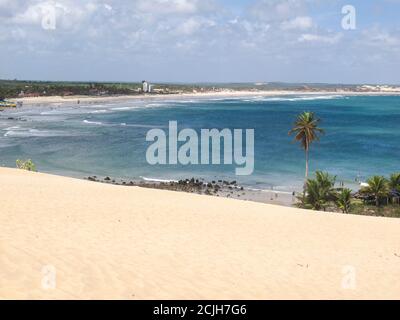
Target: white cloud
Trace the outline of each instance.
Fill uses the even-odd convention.
[[[206,28],[215,26],[216,25],[214,21],[207,19],[197,18],[193,17],[186,20],[181,24],[177,27],[176,32],[177,34],[190,35]]]
[[[382,30],[378,28],[374,28],[372,29],[366,30],[363,32],[364,40],[367,44],[374,46],[384,47],[386,46],[391,47],[400,46],[400,38],[399,38],[392,34],[384,30]]]
[[[260,0],[255,2],[251,8],[250,13],[255,17],[262,20],[267,21],[276,21],[280,22],[286,20],[294,18],[297,16],[302,16],[306,11],[306,4],[310,1],[304,0]]]
[[[245,31],[254,38],[254,37],[261,36],[261,37],[267,33],[271,28],[271,25],[265,23],[259,22],[254,22],[246,20],[244,20],[240,22],[240,24]]]
[[[313,27],[313,21],[311,17],[305,16],[300,16],[293,19],[285,21],[281,23],[281,29],[284,30],[305,30]]]
[[[43,3],[34,4],[30,6],[24,11],[15,15],[16,16],[12,19],[14,23],[21,24],[34,24],[32,23],[39,24],[42,19],[44,15],[49,9],[49,8],[53,8],[53,6],[48,4],[48,3],[43,2]]]
[[[310,42],[330,44],[335,44],[339,42],[342,37],[342,34],[338,33],[337,34],[331,35],[327,35],[307,34],[302,34],[298,39],[299,42]]]
[[[208,0],[155,0],[151,1],[147,0],[138,0],[135,4],[135,8],[142,12],[149,13],[157,15],[158,14],[194,14],[204,10],[209,9],[213,7],[213,2]]]

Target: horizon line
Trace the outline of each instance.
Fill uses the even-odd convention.
[[[130,84],[141,84],[143,80],[145,80],[154,84],[187,85],[254,85],[258,86],[275,84],[290,85],[328,85],[332,86],[337,85],[344,86],[377,85],[400,86],[400,84],[394,83],[385,83],[381,82],[373,83],[368,82],[364,83],[350,83],[328,82],[297,82],[275,81],[247,81],[243,82],[237,81],[228,82],[222,81],[189,81],[185,82],[181,81],[149,81],[145,79],[139,80],[126,81],[104,80],[46,80],[24,79],[4,79],[0,78],[0,81],[21,82],[32,82],[55,83],[98,83],[115,84],[119,83]]]

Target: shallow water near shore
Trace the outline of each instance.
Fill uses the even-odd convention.
[[[16,159],[33,159],[39,171],[78,177],[93,175],[138,179],[175,180],[196,177],[209,181],[217,179],[234,180],[247,188],[288,192],[301,189],[304,173],[304,153],[288,134],[297,114],[305,110],[315,112],[322,120],[321,126],[327,131],[320,142],[313,145],[311,152],[311,171],[323,170],[338,176],[337,180],[354,189],[358,186],[356,180],[365,181],[371,174],[387,175],[400,169],[400,96],[354,96],[332,95],[302,96],[293,96],[197,99],[178,99],[158,101],[137,101],[87,105],[37,106],[25,106],[16,110],[8,110],[0,113],[0,165],[14,167]],[[160,128],[168,132],[168,121],[178,121],[178,129],[191,128],[198,132],[204,128],[255,129],[255,170],[251,176],[235,176],[235,165],[167,165],[151,166],[146,161],[146,149],[151,143],[146,141],[146,133],[153,128]]]

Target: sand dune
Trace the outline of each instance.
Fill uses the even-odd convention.
[[[65,299],[119,298],[126,299],[204,299],[300,299],[400,298],[400,220],[313,212],[264,204],[180,193],[109,185],[0,167],[0,298]]]

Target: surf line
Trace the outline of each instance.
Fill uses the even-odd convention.
[[[178,121],[169,121],[168,130],[168,135],[163,129],[155,128],[148,131],[146,137],[146,142],[154,142],[147,147],[146,156],[146,160],[151,165],[177,165],[178,163],[182,165],[231,165],[236,164],[235,174],[239,176],[251,175],[253,173],[255,160],[254,153],[254,129],[224,129],[220,130],[216,129],[200,129],[200,137],[196,130],[190,128],[186,128],[178,131]],[[245,137],[244,142],[243,140],[243,130]],[[221,154],[224,158],[221,162]]]

